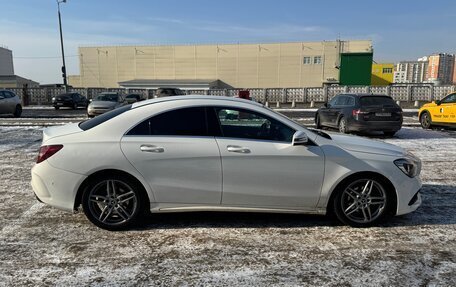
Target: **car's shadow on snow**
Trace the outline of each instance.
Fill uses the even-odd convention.
[[[192,212],[188,213],[171,213],[153,214],[143,219],[135,229],[139,230],[156,229],[175,229],[200,227],[207,228],[299,228],[312,227],[341,226],[341,224],[331,216],[295,214],[258,213],[236,212]],[[392,217],[383,223],[377,225],[377,227],[383,227],[387,228],[392,227],[413,226],[434,225],[452,225],[456,224],[456,218],[454,210],[456,206],[456,186],[442,185],[436,185],[425,184],[421,191],[423,203],[416,211],[405,215]]]

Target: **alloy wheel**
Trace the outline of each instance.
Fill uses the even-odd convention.
[[[109,180],[104,180],[95,185],[90,191],[88,197],[88,208],[92,216],[103,224],[112,226],[124,224],[132,219],[137,214],[138,204],[138,200],[137,195],[131,187],[126,183],[120,180],[107,179]]]
[[[339,122],[339,131],[342,133],[346,133],[347,131],[346,122],[345,118],[341,118]]]
[[[346,218],[353,222],[360,224],[367,224],[372,222],[379,218],[385,211],[387,200],[387,196],[385,191],[381,184],[375,180],[371,179],[361,179],[355,181],[346,187],[341,196],[340,202],[342,211]]]
[[[431,121],[430,118],[429,113],[425,112],[421,115],[421,121],[420,119],[421,125],[424,129],[429,129],[431,125]]]

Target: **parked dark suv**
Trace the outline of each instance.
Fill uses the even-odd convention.
[[[66,94],[61,94],[53,98],[52,101],[54,107],[57,111],[60,107],[69,107],[73,109],[77,109],[78,107],[82,107],[86,108],[87,107],[89,102],[86,97],[83,96],[78,93],[64,93]]]
[[[402,110],[394,101],[391,97],[384,95],[362,94],[340,94],[331,99],[328,103],[318,110],[315,117],[315,121],[317,128],[326,127],[338,128],[340,132],[345,133],[353,131],[362,132],[381,131],[388,136],[392,136],[401,128],[403,120]]]

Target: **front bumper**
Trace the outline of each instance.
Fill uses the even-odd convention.
[[[399,182],[395,183],[397,194],[397,206],[396,215],[401,215],[409,213],[414,211],[420,206],[422,202],[421,195],[419,192],[422,186],[421,181],[419,177],[410,178],[404,175],[405,178]]]
[[[32,177],[31,184],[34,192],[37,198],[44,203],[63,210],[70,211],[74,211],[74,204],[78,188],[82,182],[86,179],[85,175],[75,173],[56,168],[50,165],[47,160],[35,165],[32,169]]]

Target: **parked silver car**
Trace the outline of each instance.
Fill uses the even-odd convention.
[[[10,91],[4,90],[0,90],[0,114],[12,114],[16,117],[20,117],[22,113],[22,108],[21,101],[17,95]]]
[[[126,104],[125,100],[122,96],[115,92],[103,92],[98,95],[92,100],[87,109],[87,113],[88,117],[93,117],[115,109],[125,104]]]

